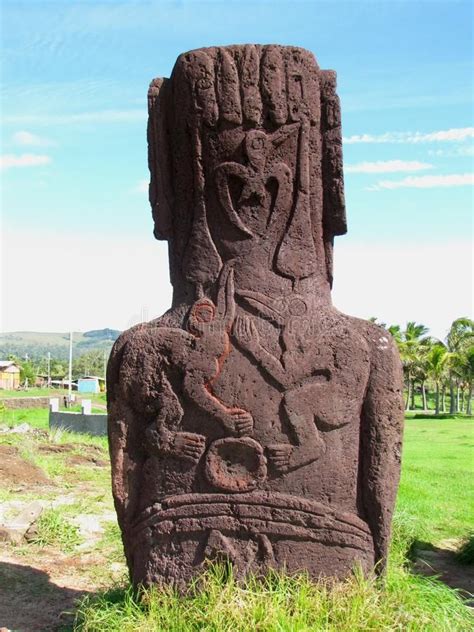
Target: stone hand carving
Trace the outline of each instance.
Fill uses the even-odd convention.
[[[216,307],[209,298],[198,299],[191,309],[188,321],[188,329],[197,337],[188,360],[188,366],[185,372],[183,387],[184,392],[199,408],[219,421],[227,432],[233,435],[240,436],[251,434],[253,426],[253,420],[251,414],[239,407],[228,406],[213,393],[213,385],[220,373],[222,367],[231,351],[229,335],[235,313],[233,277],[233,269],[228,265],[221,274],[217,303]]]
[[[205,437],[197,433],[181,432],[174,429],[180,427],[184,412],[164,373],[161,377],[161,387],[156,401],[157,403],[158,413],[156,418],[145,431],[148,449],[159,454],[168,454],[195,462],[201,457],[205,447]]]
[[[334,72],[321,70],[310,52],[292,47],[246,45],[200,49],[179,56],[170,79],[155,79],[150,86],[148,135],[151,202],[156,238],[168,240],[173,303],[166,315],[123,332],[113,348],[108,369],[109,433],[114,497],[132,581],[148,585],[165,581],[184,588],[209,557],[228,559],[241,575],[274,567],[308,571],[314,576],[346,576],[357,562],[367,572],[384,569],[399,473],[403,410],[400,360],[388,333],[373,324],[343,315],[331,305],[333,239],[346,231],[340,109]]]
[[[296,443],[292,445],[288,443],[272,444],[268,445],[269,460],[277,471],[284,472],[306,465],[318,459],[325,450],[325,445],[314,422],[311,404],[311,398],[318,398],[313,386],[328,379],[328,371],[323,370],[308,376],[303,380],[297,378],[292,370],[287,371],[284,365],[260,344],[258,331],[255,325],[249,317],[240,316],[236,321],[233,329],[234,335],[238,345],[252,355],[262,369],[284,390],[283,402],[283,409]],[[304,392],[311,388],[309,407]]]

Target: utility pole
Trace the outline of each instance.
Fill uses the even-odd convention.
[[[68,399],[70,403],[72,400],[72,347],[73,337],[73,333],[71,330],[69,340],[69,373],[68,394]]]
[[[24,386],[25,390],[28,390],[29,382],[28,377],[25,378]],[[28,353],[25,353],[25,362],[27,362],[29,361],[29,357]]]
[[[47,354],[47,383],[48,389],[51,385],[51,354],[49,351]]]

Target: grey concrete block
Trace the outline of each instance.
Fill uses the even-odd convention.
[[[74,432],[88,434],[98,436],[103,436],[107,435],[107,414],[86,414],[70,412],[49,412],[49,428],[60,428]]]

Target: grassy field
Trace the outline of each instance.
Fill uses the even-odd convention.
[[[15,397],[15,398],[36,397],[40,397],[61,398],[68,395],[67,389],[41,388],[34,387],[27,390],[0,390],[0,399]],[[81,398],[90,399],[97,403],[106,404],[106,393],[80,393]],[[77,391],[73,391],[73,394],[78,395]]]
[[[394,526],[394,537],[386,583],[382,586],[361,577],[357,572],[347,581],[336,585],[311,583],[305,576],[291,578],[274,574],[262,582],[252,579],[245,585],[237,585],[228,569],[210,568],[195,592],[181,599],[171,591],[150,591],[137,598],[132,595],[126,581],[126,574],[118,529],[114,520],[106,440],[61,432],[47,432],[47,410],[17,411],[36,430],[26,435],[0,434],[0,448],[15,452],[26,474],[26,465],[46,477],[46,482],[37,480],[34,486],[4,485],[0,500],[5,503],[38,498],[50,503],[39,521],[37,531],[29,542],[16,546],[0,544],[0,587],[5,593],[4,607],[0,606],[0,623],[12,629],[98,631],[235,632],[384,631],[422,631],[445,632],[471,630],[474,625],[470,610],[456,592],[441,582],[418,573],[412,564],[413,550],[444,546],[446,539],[459,547],[474,523],[472,488],[474,425],[473,419],[407,419],[403,459],[403,471]],[[62,609],[71,615],[57,619]]]
[[[11,389],[13,390],[4,389],[0,390],[0,399],[6,398],[19,397],[19,398],[30,397],[58,397],[67,394],[67,390],[54,389],[35,387],[31,387],[26,390],[22,389]]]
[[[417,537],[421,540],[430,543],[436,543],[447,538],[457,538],[465,536],[467,527],[474,524],[474,421],[464,418],[458,417],[453,419],[407,419],[405,434],[402,475],[398,498],[397,509],[399,513],[410,515],[417,523]]]

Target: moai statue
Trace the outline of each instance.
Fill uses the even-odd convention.
[[[170,79],[156,79],[150,84],[148,133],[151,201],[156,238],[168,240],[174,298],[171,309],[161,318],[125,331],[115,344],[108,367],[109,434],[115,503],[132,580],[136,585],[166,582],[184,587],[208,559],[230,560],[239,575],[249,572],[263,573],[270,567],[309,571],[312,576],[345,577],[357,563],[367,572],[383,570],[399,474],[403,414],[401,364],[390,335],[377,325],[341,314],[331,304],[333,238],[346,232],[343,186],[341,124],[335,72],[320,70],[311,52],[292,47],[246,45],[200,49],[179,56]]]

